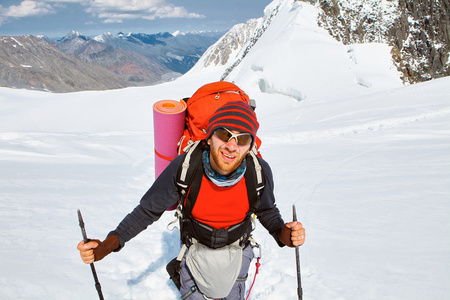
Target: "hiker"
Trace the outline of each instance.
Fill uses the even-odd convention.
[[[100,260],[113,251],[117,252],[130,240],[158,219],[170,207],[179,202],[183,216],[180,221],[183,249],[188,248],[179,255],[176,274],[171,274],[171,278],[179,277],[177,286],[181,294],[181,299],[245,299],[245,282],[253,254],[250,236],[254,220],[249,212],[254,213],[260,222],[273,237],[279,246],[293,247],[302,245],[305,240],[305,230],[300,222],[284,222],[275,203],[272,172],[268,164],[261,158],[256,159],[262,167],[265,183],[261,194],[256,202],[249,199],[249,195],[257,194],[247,184],[246,174],[254,173],[253,158],[250,157],[259,126],[255,113],[250,105],[241,101],[227,102],[211,116],[207,127],[206,138],[196,145],[199,155],[199,167],[197,188],[189,187],[187,197],[180,195],[180,190],[177,184],[181,166],[186,158],[187,154],[178,155],[160,175],[142,198],[139,205],[125,217],[115,230],[110,232],[104,241],[92,240],[85,244],[82,240],[78,246],[82,260],[87,264]],[[192,207],[187,208],[192,193],[198,193]],[[194,153],[187,152],[192,155],[190,165],[194,164]]]

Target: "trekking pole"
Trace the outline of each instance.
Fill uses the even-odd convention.
[[[300,260],[299,247],[300,246],[295,246],[296,261],[297,271],[297,275],[298,287],[297,289],[298,299],[301,300],[303,299],[303,294],[301,282]],[[296,212],[295,205],[292,206],[293,210],[293,221],[297,221],[297,217]]]
[[[92,273],[94,278],[96,290],[97,290],[99,297],[100,300],[104,300],[103,294],[102,293],[101,286],[99,282],[95,268],[94,263],[91,263],[90,265]],[[83,219],[81,213],[81,212],[78,208],[78,217],[79,223],[82,233],[84,241],[85,244],[86,242],[87,244],[88,240],[86,233]]]

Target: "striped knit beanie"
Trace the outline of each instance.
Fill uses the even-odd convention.
[[[210,119],[209,124],[207,131],[207,139],[209,139],[214,132],[216,130],[224,127],[231,130],[235,130],[244,133],[251,133],[254,143],[259,126],[256,115],[251,106],[245,102],[239,101],[233,101],[225,104],[221,107],[212,115]]]

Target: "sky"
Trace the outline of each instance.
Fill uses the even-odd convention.
[[[248,0],[208,1],[192,0],[186,1],[178,0],[39,0],[1,0],[0,5],[0,36],[12,36],[29,34],[34,35],[44,34],[52,38],[62,37],[73,30],[88,36],[94,36],[107,32],[116,33],[120,32],[149,33],[184,31],[226,31],[234,25],[255,18],[263,16],[264,7],[269,4],[271,0]]]

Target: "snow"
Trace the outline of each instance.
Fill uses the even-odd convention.
[[[10,38],[17,44],[14,44],[13,47],[16,48],[17,46],[18,45],[22,47],[23,48],[25,48],[22,44],[13,37]]]
[[[277,203],[286,221],[292,218],[292,204],[296,205],[298,218],[306,227],[307,241],[300,249],[304,299],[447,299],[450,292],[450,132],[450,77],[409,86],[402,86],[389,59],[388,45],[372,44],[345,46],[335,41],[313,22],[316,9],[305,3],[292,5],[286,0],[269,27],[238,67],[228,76],[257,101],[263,157],[270,163],[274,174]],[[129,88],[120,90],[60,94],[0,88],[0,271],[0,299],[97,299],[90,268],[81,262],[76,246],[81,239],[76,210],[81,209],[89,237],[103,239],[135,206],[154,180],[152,104],[161,99],[179,99],[191,95],[202,85],[220,78],[225,68],[212,67],[189,73],[172,82],[150,87]],[[165,228],[174,216],[168,211],[160,220],[127,244],[124,249],[95,264],[105,299],[176,299],[180,296],[165,271],[165,265],[179,253],[178,233]],[[279,248],[260,224],[255,231],[255,238],[262,246],[261,267],[249,299],[296,299],[296,272],[294,249]],[[255,267],[252,262],[247,288],[253,278]]]
[[[180,32],[182,31],[176,30],[175,32],[171,33],[172,35],[176,37],[177,36],[184,33]]]

